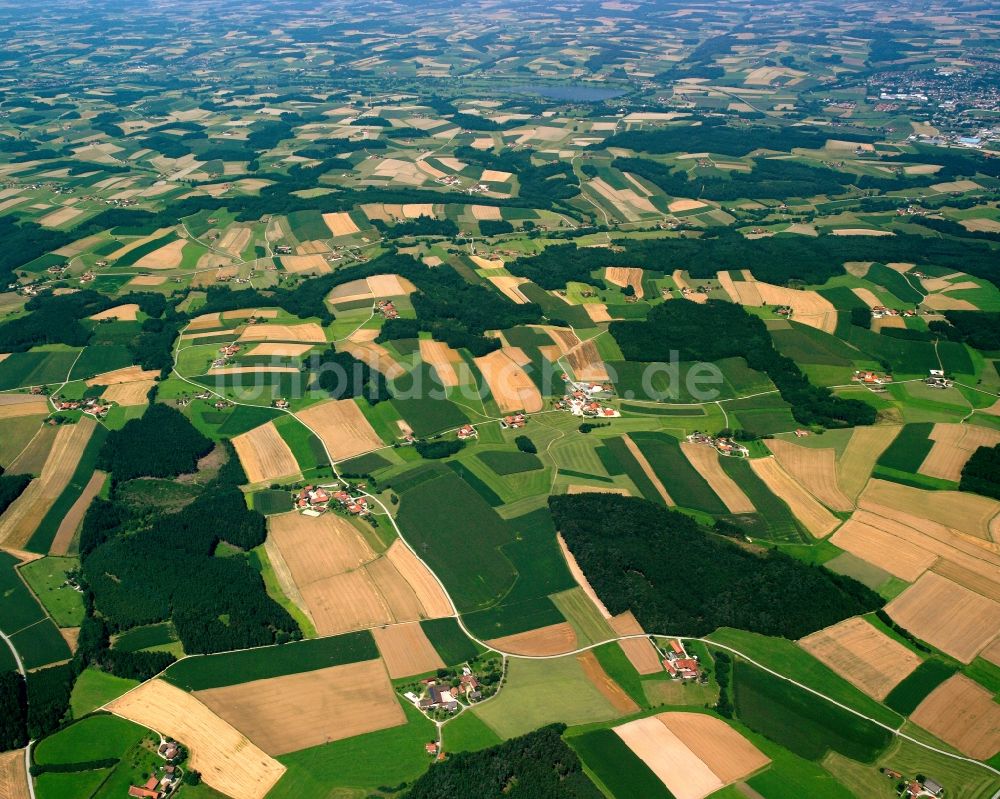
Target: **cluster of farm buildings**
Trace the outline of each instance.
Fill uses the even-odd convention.
[[[85,414],[94,416],[96,418],[101,419],[105,417],[110,410],[112,406],[104,402],[97,398],[87,398],[80,400],[68,400],[57,397],[52,400],[53,404],[57,410],[62,411],[80,410]]]
[[[128,792],[128,796],[138,799],[165,799],[173,794],[181,784],[183,775],[182,771],[174,762],[182,752],[176,743],[169,741],[162,741],[157,749],[157,754],[165,760],[166,764],[157,768],[155,773],[150,775],[142,786],[130,785]]]
[[[711,446],[717,450],[721,455],[736,457],[749,457],[749,448],[729,437],[716,436],[706,433],[696,431],[687,436],[686,440],[691,443],[701,444]]]
[[[599,400],[609,398],[613,392],[613,386],[609,383],[593,383],[572,381],[567,374],[563,374],[562,378],[566,383],[566,392],[563,397],[555,402],[555,408],[559,410],[566,410],[576,416],[591,418],[617,418],[621,416],[619,410],[604,404]]]
[[[479,681],[468,666],[463,666],[458,685],[454,686],[441,683],[435,678],[428,678],[421,680],[422,695],[408,690],[404,695],[413,705],[422,711],[428,712],[440,709],[452,713],[457,712],[460,706],[457,698],[462,697],[469,703],[479,701],[482,697]]]
[[[340,508],[351,515],[360,516],[368,515],[371,511],[367,498],[363,496],[356,496],[344,490],[331,491],[321,486],[308,485],[299,490],[294,496],[294,507],[307,516],[317,516],[329,510],[332,506]]]
[[[220,357],[216,358],[211,364],[211,368],[220,368],[229,364],[233,358],[242,350],[242,345],[235,342],[219,348]]]
[[[701,677],[701,669],[697,658],[688,653],[680,640],[670,639],[670,646],[663,661],[664,668],[673,679],[693,680]]]

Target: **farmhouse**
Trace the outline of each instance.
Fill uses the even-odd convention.
[[[892,375],[885,375],[870,371],[864,370],[855,370],[852,377],[853,381],[862,383],[868,385],[879,385],[893,381]]]
[[[672,678],[685,680],[696,679],[700,676],[700,671],[698,659],[688,654],[685,649],[682,642],[673,638],[670,642],[670,649],[666,652],[667,656],[663,661],[663,666]]]
[[[585,391],[578,391],[566,395],[555,403],[555,409],[566,410],[574,415],[589,418],[618,418],[622,414],[616,409],[609,406],[604,406],[599,402],[589,398]]]
[[[295,498],[295,507],[300,510],[326,511],[331,498],[330,493],[321,487],[308,485],[300,490]]]
[[[697,431],[687,436],[687,441],[692,443],[708,445],[713,447],[722,455],[734,457],[749,457],[749,451],[747,447],[730,438],[724,437],[715,437],[709,434]]]
[[[290,407],[290,403],[284,398],[280,398],[273,401],[272,405],[277,409],[282,410],[286,410]]]
[[[954,381],[946,378],[944,370],[929,370],[929,375],[924,382],[932,388],[941,389],[946,389],[954,386]]]
[[[439,685],[434,680],[430,680],[426,683],[427,687],[427,695],[419,699],[417,706],[422,710],[428,710],[443,709],[451,713],[457,712],[459,705],[450,688],[445,688]]]
[[[525,414],[517,414],[506,416],[500,421],[500,426],[505,429],[519,429],[523,427],[528,423]]]
[[[465,440],[478,437],[478,431],[471,424],[467,424],[458,429],[457,435],[460,440]]]
[[[389,300],[380,300],[376,305],[377,310],[386,320],[390,320],[399,318],[399,313],[392,302]]]

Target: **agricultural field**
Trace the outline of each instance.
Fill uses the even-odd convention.
[[[148,4],[123,16],[114,4],[53,2],[0,6],[4,42],[0,130],[0,625],[1,796],[94,799],[122,796],[158,763],[153,735],[176,736],[203,781],[180,786],[180,798],[479,799],[548,785],[548,763],[560,764],[552,799],[850,799],[892,799],[897,780],[939,781],[955,799],[989,799],[999,790],[996,697],[1000,684],[1000,490],[992,478],[1000,439],[1000,144],[996,18],[978,4],[754,4],[753,13],[732,0],[691,8],[644,0],[623,2],[374,4],[265,2]],[[458,707],[403,696],[424,678],[455,688]],[[31,739],[34,767],[26,775],[17,756]],[[539,739],[551,749],[524,763]]]

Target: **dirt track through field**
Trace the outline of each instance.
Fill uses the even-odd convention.
[[[886,606],[885,610],[893,620],[919,638],[933,645],[964,663],[968,663],[995,638],[1000,625],[1000,604],[976,593],[932,572],[927,572],[913,585]]]
[[[427,673],[445,667],[444,663],[432,645],[418,622],[373,628],[372,632],[379,650],[384,660],[390,677],[396,679]]]
[[[244,799],[262,799],[286,771],[285,767],[256,746],[245,736],[188,693],[159,679],[153,679],[106,706],[114,713],[182,742],[190,751],[190,767],[200,772],[205,784],[229,796]]]
[[[279,480],[283,478],[299,475],[300,468],[290,448],[280,435],[272,422],[267,423],[233,438],[231,442],[247,475],[248,482],[252,484]]]
[[[799,642],[802,647],[865,693],[880,701],[898,684],[921,664],[920,657],[861,618],[852,618],[803,638]]]
[[[383,443],[365,417],[358,405],[350,399],[324,401],[299,412],[295,415],[315,432],[326,446],[332,458],[339,461],[382,447]]]
[[[824,538],[839,525],[840,521],[811,495],[782,468],[776,459],[772,457],[751,459],[750,464],[752,469],[765,483],[771,491],[787,503],[793,514],[815,538]]]
[[[715,448],[689,442],[681,442],[680,448],[693,467],[708,483],[710,487],[722,501],[730,512],[736,514],[753,513],[757,510],[743,491],[721,467],[718,454]]]
[[[676,505],[662,482],[656,474],[651,465],[634,441],[629,435],[624,435],[623,440],[627,448],[638,464],[646,476],[668,506],[672,506]]]
[[[987,760],[1000,750],[1000,706],[994,701],[992,693],[971,679],[961,674],[956,674],[936,688],[917,708],[911,716],[911,720],[967,755],[980,760]]]
[[[107,473],[99,470],[95,470],[82,492],[61,521],[49,550],[51,555],[66,555],[91,503],[100,491],[106,481]]]
[[[194,696],[270,755],[280,755],[371,732],[405,724],[406,717],[396,697],[381,659],[349,664],[196,692]]]
[[[855,503],[842,492],[837,484],[836,453],[834,449],[805,447],[780,439],[773,439],[765,442],[780,465],[794,479],[821,502],[834,511],[852,511]]]
[[[94,431],[96,424],[92,417],[84,416],[76,424],[64,424],[59,428],[38,479],[33,480],[0,517],[0,544],[14,548],[24,548],[47,513],[67,486]]]

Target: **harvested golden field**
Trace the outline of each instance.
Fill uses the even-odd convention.
[[[672,506],[676,505],[666,488],[642,452],[627,433],[623,438],[625,444],[630,453],[668,506]]]
[[[66,555],[73,541],[87,511],[92,501],[102,489],[108,475],[103,471],[95,470],[82,492],[61,521],[48,552],[53,555]]]
[[[625,488],[605,487],[592,485],[576,484],[571,484],[567,486],[566,493],[570,495],[590,493],[603,493],[616,494],[620,496],[631,496],[629,490]]]
[[[490,259],[477,255],[470,255],[469,258],[479,269],[499,269],[504,268],[505,264],[503,260],[499,259]]]
[[[26,394],[2,394],[0,398],[0,420],[36,415],[44,416],[49,414],[49,406],[48,401],[45,397]]]
[[[524,283],[531,282],[527,278],[510,276],[488,276],[487,279],[502,293],[513,302],[517,304],[525,304],[529,302],[528,298],[519,290],[518,286]]]
[[[840,521],[785,471],[774,457],[750,459],[750,465],[757,476],[761,478],[772,492],[785,501],[793,514],[814,537],[821,538],[825,537],[839,525]]]
[[[995,638],[1000,625],[1000,603],[982,596],[932,572],[928,572],[902,594],[887,605],[885,610],[897,623],[921,639],[933,645],[964,663],[968,663]]]
[[[166,282],[167,278],[161,275],[138,275],[130,280],[128,284],[130,286],[144,286],[142,287],[159,286]]]
[[[920,304],[929,309],[937,311],[952,310],[979,310],[976,306],[967,300],[956,298],[944,293],[927,295]]]
[[[359,232],[359,228],[351,217],[349,213],[345,212],[337,212],[335,213],[327,213],[322,215],[323,220],[334,237],[354,234]]]
[[[502,652],[525,655],[556,655],[570,652],[578,647],[577,636],[568,621],[536,629],[486,641],[489,646]]]
[[[488,220],[491,221],[502,221],[501,210],[498,206],[471,205],[470,209],[474,218],[478,221]]]
[[[300,586],[305,585],[334,574],[356,569],[375,558],[376,554],[354,526],[344,518],[331,513],[326,513],[319,517],[307,517],[295,512],[268,517],[269,540],[277,546]]]
[[[558,347],[561,354],[566,355],[581,344],[580,340],[574,331],[567,329],[548,326],[536,326],[536,328],[548,334],[549,336]]]
[[[878,237],[895,235],[890,231],[886,231],[877,229],[859,228],[842,228],[831,231],[832,235],[839,236],[871,236]]]
[[[515,361],[516,355],[511,352],[511,348],[503,348],[474,360],[488,385],[492,395],[502,413],[508,413],[522,410],[528,413],[539,412],[543,407],[543,401],[539,390],[523,368]]]
[[[656,717],[724,783],[729,783],[747,776],[769,764],[771,760],[745,738],[720,719],[700,713],[680,712],[665,712]]]
[[[294,414],[323,441],[331,457],[335,460],[344,460],[381,447],[384,445],[369,423],[356,403],[350,399],[325,401]]]
[[[953,528],[972,536],[988,541],[1000,540],[997,534],[998,516],[1000,512],[1000,502],[967,492],[949,491],[931,491],[873,478],[869,483],[859,501],[880,505],[907,513],[911,513]]]
[[[158,270],[175,269],[181,266],[184,248],[189,242],[185,239],[178,239],[142,257],[136,263],[134,267]],[[137,282],[139,277],[132,281]]]
[[[437,579],[430,571],[402,541],[396,539],[386,553],[386,558],[391,562],[402,578],[412,589],[421,606],[423,618],[440,618],[453,615],[454,608]]]
[[[973,191],[982,189],[981,185],[972,180],[965,179],[961,180],[940,183],[932,185],[931,188],[936,191],[941,193],[960,192]]]
[[[191,320],[184,331],[196,331],[217,328],[221,326],[221,313],[208,313],[197,316]]]
[[[803,648],[865,693],[881,701],[888,695],[890,691],[920,665],[921,658],[894,639],[886,635],[862,618],[852,618],[801,639],[799,643]]]
[[[311,583],[303,583],[293,570],[292,574],[306,605],[306,609],[313,620],[318,634],[322,636],[332,635],[391,623],[397,620],[392,617],[385,601],[365,568],[331,575]]]
[[[340,342],[337,346],[338,350],[350,353],[353,357],[393,380],[398,378],[407,373],[405,369],[385,347],[371,340],[367,341],[356,341],[354,334],[345,342]],[[368,331],[357,331],[360,333]]]
[[[194,696],[270,755],[279,755],[366,733],[401,725],[406,719],[381,660],[371,660],[196,692]]]
[[[723,787],[723,781],[655,715],[635,720],[613,728],[615,732],[623,741],[656,775],[676,799],[701,799]]]
[[[84,213],[83,209],[68,207],[61,207],[38,220],[39,224],[45,227],[56,227],[71,221]]]
[[[672,274],[672,279],[684,298],[699,303],[707,303],[708,295],[698,292],[692,290],[683,270],[677,269]],[[684,294],[684,289],[688,289],[688,293]]]
[[[961,479],[961,472],[967,461],[979,447],[992,447],[1000,442],[1000,431],[977,425],[946,423],[936,423],[928,438],[935,442],[918,470],[922,474],[956,482]]]
[[[607,267],[605,271],[605,279],[609,282],[623,288],[630,285],[634,290],[636,297],[640,299],[644,298],[644,291],[642,283],[643,275],[643,270],[639,268],[621,267]]]
[[[885,303],[873,293],[870,289],[861,287],[852,288],[852,292],[861,300],[871,308],[884,305]]]
[[[961,674],[955,674],[931,692],[910,716],[912,721],[968,756],[981,760],[988,760],[1000,750],[1000,706],[994,700],[992,693],[971,679]]]
[[[361,300],[369,300],[374,299],[369,283],[366,279],[358,279],[340,285],[334,288],[327,297],[327,301],[335,304],[344,303],[352,303]]]
[[[830,539],[836,546],[901,579],[912,582],[925,572],[938,559],[935,555],[917,544],[883,530],[879,527],[869,523],[867,516],[860,511],[842,525]]]
[[[190,767],[200,772],[205,784],[229,796],[244,799],[262,799],[285,772],[285,766],[273,759],[232,726],[191,695],[159,679],[155,679],[143,684],[106,706],[114,714],[183,742],[190,750]]]
[[[324,343],[326,339],[325,333],[320,325],[315,323],[290,324],[292,325],[266,323],[264,324],[248,325],[239,337],[239,341],[275,341]]]
[[[594,590],[580,567],[573,553],[569,550],[561,533],[557,533],[557,540],[570,572],[576,581],[604,619],[610,620],[612,616]]]
[[[408,279],[396,274],[382,274],[370,276],[366,281],[374,297],[384,298],[410,295],[417,290],[414,284]]]
[[[672,213],[682,212],[707,207],[706,203],[697,200],[689,199],[677,199],[668,204],[668,210]]]
[[[972,232],[979,232],[1000,233],[1000,224],[997,220],[986,218],[977,218],[975,219],[969,219],[961,220],[960,224],[968,230]]]
[[[139,310],[138,304],[132,303],[128,303],[110,308],[90,316],[89,319],[96,321],[112,320],[127,321],[135,321]]]
[[[432,645],[418,622],[372,628],[372,632],[391,679],[397,679],[431,672],[446,666]]]
[[[583,342],[568,352],[566,357],[577,379],[581,381],[594,382],[606,382],[609,378],[607,368],[597,349],[596,343],[592,339]]]
[[[118,383],[110,386],[102,393],[102,398],[110,402],[114,402],[123,406],[140,406],[148,403],[148,395],[157,382],[153,380],[143,380],[126,383]]]
[[[1000,666],[1000,637],[998,637],[980,653],[980,656],[994,665]]]
[[[782,439],[771,439],[765,443],[785,471],[815,497],[828,507],[836,511],[851,511],[854,507],[853,502],[842,492],[837,484],[836,451],[832,448],[818,448],[804,447]]]
[[[290,449],[280,435],[272,422],[267,423],[233,438],[231,442],[247,475],[248,482],[252,484],[276,481],[280,479],[299,475],[300,468]]]
[[[23,474],[40,475],[53,445],[59,428],[51,425],[44,425],[40,423],[39,427],[24,446],[24,447],[5,468],[9,474]]]
[[[764,304],[771,306],[787,306],[792,308],[792,320],[832,334],[836,329],[837,313],[831,302],[814,291],[806,291],[787,288],[757,281],[756,287]]]
[[[31,799],[31,794],[29,790],[29,782],[25,766],[25,754],[23,749],[18,749],[0,754],[0,799]]]
[[[878,426],[856,427],[837,465],[837,482],[846,496],[855,501],[867,482],[877,460],[894,440],[902,428],[898,426]]]
[[[607,305],[603,303],[588,303],[582,306],[592,322],[599,323],[609,322],[613,320],[607,309]]]
[[[462,363],[461,355],[443,342],[439,342],[432,339],[419,339],[419,349],[421,360],[431,366],[443,386],[450,387],[459,385],[459,380],[455,365]]]
[[[726,506],[729,511],[735,514],[754,513],[756,508],[740,487],[723,470],[719,462],[719,455],[715,448],[684,441],[680,444],[680,448],[690,463],[705,480]]]
[[[312,344],[276,343],[260,343],[248,350],[246,355],[250,356],[298,357],[312,349]]]
[[[143,370],[140,366],[134,365],[100,374],[86,381],[88,386],[102,385],[107,386],[124,383],[154,380],[161,373],[157,370]]]
[[[33,480],[22,493],[0,516],[0,545],[15,548],[24,548],[46,514],[67,486],[97,424],[91,416],[83,416],[74,424],[65,424],[59,427],[38,478]]]
[[[576,658],[585,676],[610,703],[615,710],[621,715],[629,715],[637,712],[641,709],[629,696],[605,671],[592,650],[577,654]]]
[[[633,666],[641,676],[663,672],[663,667],[659,653],[647,637],[631,638],[619,641],[619,645]],[[643,629],[630,610],[609,619],[609,624],[618,636],[638,635],[644,635]]]
[[[433,204],[427,203],[412,203],[402,205],[402,215],[407,219],[414,219],[422,217],[435,217],[435,213]]]
[[[301,274],[305,273],[316,274],[325,274],[332,271],[330,265],[322,254],[311,254],[287,255],[278,257],[283,269],[292,274]]]

